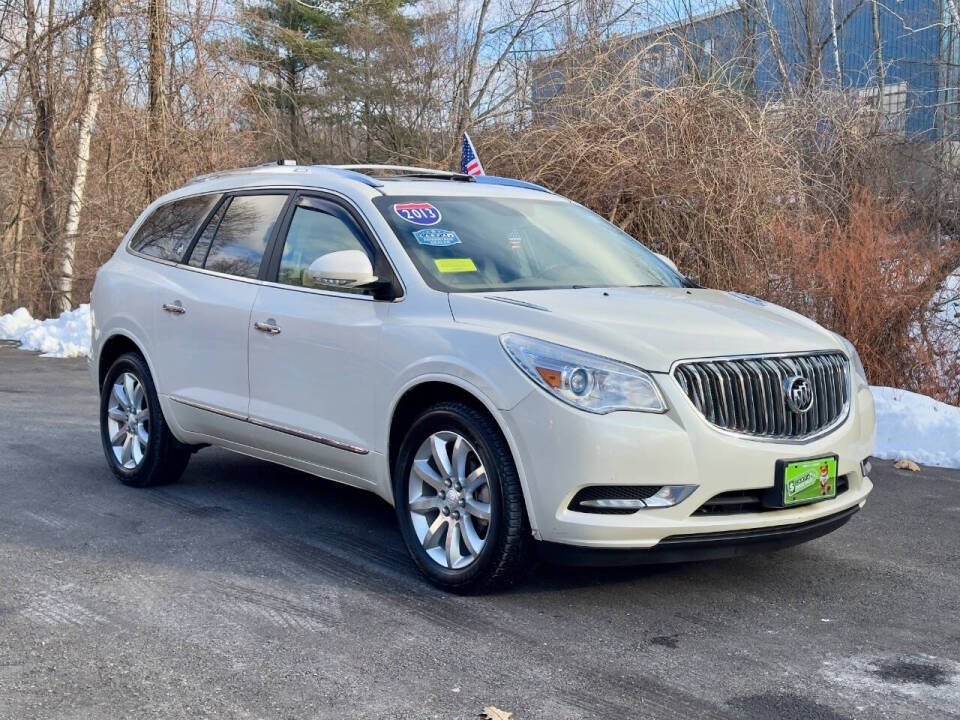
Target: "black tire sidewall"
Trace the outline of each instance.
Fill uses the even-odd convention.
[[[108,463],[116,476],[126,484],[138,487],[144,487],[158,482],[159,467],[165,438],[166,428],[153,380],[145,361],[139,354],[128,353],[119,357],[108,370],[100,394],[100,420],[101,440]],[[150,414],[149,431],[149,438],[144,458],[136,468],[129,470],[120,466],[113,455],[107,423],[107,413],[112,387],[119,376],[125,373],[131,373],[137,378],[146,392],[148,409]]]
[[[502,485],[503,480],[501,468],[496,461],[490,445],[499,438],[489,436],[491,429],[474,423],[465,415],[459,412],[454,404],[443,404],[427,411],[416,420],[403,441],[393,472],[394,498],[401,533],[413,558],[422,572],[442,585],[454,589],[458,587],[468,588],[480,582],[503,549],[505,529],[504,495]],[[453,431],[467,439],[477,452],[486,470],[491,496],[491,519],[484,547],[477,560],[467,567],[459,570],[441,567],[427,554],[415,532],[408,510],[409,477],[416,451],[428,436],[439,431]]]

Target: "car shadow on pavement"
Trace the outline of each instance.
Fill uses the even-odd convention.
[[[197,453],[179,484],[144,491],[147,501],[179,511],[189,517],[204,518],[205,523],[230,523],[235,531],[241,532],[297,563],[312,565],[321,573],[329,569],[320,556],[326,553],[342,560],[340,571],[349,572],[351,583],[379,585],[381,572],[411,585],[435,591],[419,575],[404,546],[392,507],[374,494],[277,465],[210,448]],[[611,567],[586,567],[566,566],[537,559],[532,571],[505,594],[528,594],[551,593],[579,587],[602,586],[609,592],[618,584],[635,584],[698,573],[697,568],[742,564],[743,560]]]

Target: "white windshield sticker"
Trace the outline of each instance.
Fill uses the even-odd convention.
[[[413,235],[419,244],[428,246],[441,247],[456,245],[462,242],[456,233],[450,230],[432,228],[413,231]]]

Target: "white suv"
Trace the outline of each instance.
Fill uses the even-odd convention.
[[[177,479],[195,449],[212,444],[372,491],[394,505],[404,540],[417,566],[436,584],[455,591],[488,591],[515,576],[536,551],[568,563],[639,563],[721,557],[796,544],[836,529],[863,505],[872,485],[867,476],[875,429],[874,407],[859,358],[849,342],[791,311],[736,293],[700,288],[669,263],[580,205],[529,183],[408,168],[305,166],[282,163],[200,177],[149,206],[99,273],[93,291],[92,374],[100,391],[103,447],[112,470],[127,484],[144,486]]]

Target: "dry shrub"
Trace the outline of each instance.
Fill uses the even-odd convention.
[[[924,243],[915,232],[901,230],[902,216],[861,191],[844,222],[818,227],[777,221],[771,229],[766,265],[766,282],[753,284],[760,286],[759,294],[810,317],[850,339],[859,350],[872,384],[912,388],[955,402],[956,392],[938,370],[938,361],[946,360],[946,352],[925,341],[919,330],[927,318],[927,304],[949,268],[960,261]]]

